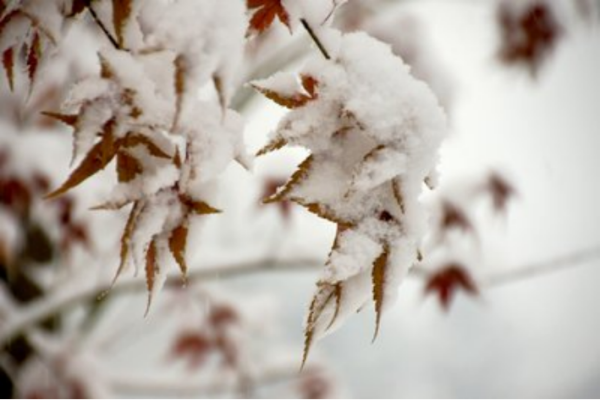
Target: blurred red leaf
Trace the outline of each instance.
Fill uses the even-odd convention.
[[[489,177],[485,188],[491,196],[494,207],[498,212],[502,212],[506,210],[507,204],[515,195],[516,191],[512,185],[505,179],[501,176],[493,172]]]
[[[455,228],[461,229],[466,232],[475,232],[472,224],[467,216],[463,211],[453,204],[447,201],[445,201],[442,205],[441,230],[449,230]]]
[[[552,9],[548,4],[540,2],[534,2],[518,10],[512,3],[501,3],[498,14],[498,19],[501,31],[502,41],[500,52],[500,59],[507,64],[523,63],[529,67],[532,73],[536,73],[543,61],[554,48],[558,39],[562,36],[562,29],[556,18]]]
[[[477,295],[479,292],[476,284],[467,270],[461,264],[450,264],[429,276],[425,288],[425,294],[433,294],[437,295],[442,307],[447,311],[450,304],[457,290],[462,290],[471,295]]]
[[[187,332],[178,336],[171,350],[171,355],[177,358],[181,358],[186,360],[190,369],[197,369],[205,362],[214,345],[212,340],[201,332]]]

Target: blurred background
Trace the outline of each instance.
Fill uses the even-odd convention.
[[[184,289],[177,278],[170,279],[146,317],[145,279],[128,270],[110,292],[105,293],[118,265],[118,245],[127,212],[90,211],[115,181],[106,171],[58,201],[46,202],[40,198],[69,174],[71,131],[39,113],[57,109],[72,82],[95,68],[95,52],[102,35],[93,25],[74,28],[53,59],[42,65],[34,91],[18,80],[12,93],[7,79],[2,80],[0,98],[0,256],[2,276],[0,291],[1,386],[4,397],[287,397],[291,398],[356,397],[390,398],[407,397],[600,397],[600,292],[596,289],[600,278],[600,135],[600,2],[595,0],[531,1],[350,0],[337,12],[335,26],[345,31],[363,30],[388,43],[412,68],[412,74],[428,83],[447,112],[450,126],[439,166],[441,185],[422,199],[431,209],[431,233],[425,241],[424,258],[402,283],[397,304],[384,315],[378,339],[372,344],[375,316],[370,305],[315,346],[304,369],[299,373],[304,338],[303,322],[319,273],[333,241],[336,227],[292,204],[261,205],[260,200],[285,182],[306,153],[288,148],[256,160],[251,174],[236,164],[226,170],[217,196],[224,213],[194,225],[187,249],[191,280]],[[246,80],[299,68],[312,49],[306,34],[274,25],[266,36],[247,45]],[[240,87],[232,105],[246,118],[245,140],[251,154],[262,147],[286,110]]]

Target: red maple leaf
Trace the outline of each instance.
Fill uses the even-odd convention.
[[[508,201],[516,195],[516,191],[512,185],[505,179],[501,176],[493,172],[488,179],[488,181],[486,185],[486,189],[491,196],[494,208],[499,212],[505,212]]]
[[[462,290],[468,294],[475,296],[479,293],[476,284],[466,269],[461,264],[451,263],[429,276],[425,288],[425,294],[433,293],[437,295],[441,305],[447,311],[450,304],[457,290]]]
[[[179,335],[174,344],[171,350],[171,354],[173,357],[186,359],[190,369],[196,369],[202,365],[206,360],[209,354],[213,349],[214,344],[212,340],[201,332],[187,332]]]
[[[249,35],[255,32],[260,34],[270,27],[276,17],[285,25],[290,29],[290,19],[288,13],[281,3],[281,0],[247,0],[247,6],[250,11],[256,9],[249,23],[248,34]]]
[[[508,64],[522,63],[528,66],[532,73],[536,73],[539,67],[546,57],[553,49],[557,41],[561,36],[562,30],[551,8],[546,3],[538,2],[529,5],[519,12],[515,12],[510,4],[501,3],[498,16],[502,37],[502,46],[500,50],[500,59]]]

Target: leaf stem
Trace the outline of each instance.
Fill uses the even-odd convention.
[[[88,9],[91,15],[95,22],[99,27],[111,43],[115,49],[122,50],[118,43],[98,16],[91,4],[91,0],[84,0],[86,8]]]
[[[320,51],[327,60],[330,60],[331,58],[329,54],[323,45],[321,41],[316,35],[315,33],[306,20],[302,18],[300,20],[303,26],[315,44],[316,44]]]

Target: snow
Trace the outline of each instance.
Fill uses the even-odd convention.
[[[402,249],[402,254],[389,257],[385,299],[393,299],[402,277],[416,260],[417,246],[425,230],[425,213],[419,201],[424,180],[436,169],[439,146],[446,133],[445,115],[428,86],[410,75],[408,67],[384,44],[363,33],[340,35],[334,31],[327,35],[327,49],[333,60],[327,60],[317,51],[301,69],[300,75],[314,78],[317,82],[316,99],[293,110],[282,119],[274,135],[293,145],[300,145],[310,150],[312,160],[303,177],[286,196],[303,204],[320,204],[339,224],[351,224],[350,230],[339,237],[320,282],[334,284],[361,276],[370,279],[372,265],[384,248]],[[257,86],[289,95],[293,80],[280,74],[267,80],[256,82]],[[362,291],[355,289],[352,295],[344,294],[343,301],[362,302],[352,298],[366,300],[372,292],[369,285]],[[400,193],[403,211],[397,202],[394,186]],[[327,297],[327,291],[318,288],[317,298]],[[323,327],[317,327],[316,332],[324,331]],[[329,323],[324,315],[320,320]],[[355,310],[338,317],[343,318]]]

